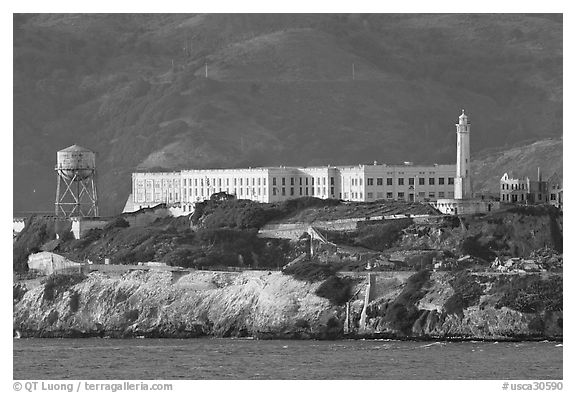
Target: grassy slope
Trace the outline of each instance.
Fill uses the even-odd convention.
[[[15,209],[50,209],[54,185],[52,170],[56,150],[77,142],[98,151],[99,183],[103,213],[118,212],[129,192],[130,172],[137,168],[158,168],[296,164],[331,164],[379,161],[453,162],[455,148],[453,122],[461,106],[469,109],[474,124],[473,151],[518,140],[561,135],[561,22],[545,16],[379,15],[328,15],[320,16],[298,15],[176,15],[46,15],[15,18],[14,44],[14,193],[26,198],[15,198]],[[210,80],[202,79],[205,61],[209,64]],[[357,81],[350,81],[351,64],[355,64]]]

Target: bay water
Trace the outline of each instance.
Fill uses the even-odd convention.
[[[72,379],[127,379],[131,380],[172,379],[370,379],[385,380],[428,379],[528,379],[533,380],[562,379],[563,351],[562,343],[552,342],[427,342],[380,340],[346,340],[336,341],[221,339],[217,338],[183,339],[107,339],[93,338],[71,339],[32,339],[13,340],[13,378],[17,380]]]

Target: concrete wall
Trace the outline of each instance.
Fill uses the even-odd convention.
[[[309,223],[298,223],[294,224],[269,224],[260,229],[258,235],[259,237],[268,238],[280,238],[296,240],[304,233],[305,233],[310,225]]]
[[[500,209],[500,202],[495,201],[476,199],[442,199],[444,200],[439,200],[434,203],[434,207],[445,214],[456,215],[486,213]]]
[[[259,236],[265,238],[282,238],[296,240],[311,226],[315,228],[327,230],[346,231],[352,231],[357,229],[358,222],[370,221],[389,220],[412,218],[416,222],[425,223],[429,220],[438,220],[440,216],[418,215],[420,216],[394,215],[388,216],[380,216],[342,219],[327,221],[315,221],[310,223],[306,222],[296,223],[274,224],[267,224],[259,230]]]
[[[109,221],[107,220],[101,220],[81,218],[73,218],[71,224],[71,229],[73,234],[76,239],[82,238],[89,230],[94,229],[100,229],[107,225]]]

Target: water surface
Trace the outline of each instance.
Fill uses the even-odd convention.
[[[300,379],[517,379],[541,380],[546,379],[562,379],[562,345],[554,342],[487,343],[483,342],[415,342],[370,340],[310,341],[223,339],[206,338],[195,339],[21,339],[13,341],[13,377],[18,380],[47,379]]]

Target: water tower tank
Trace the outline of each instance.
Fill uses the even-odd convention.
[[[94,173],[95,167],[95,153],[87,149],[77,145],[73,145],[57,152],[57,163],[56,168],[61,174],[63,176],[70,180],[76,175],[76,180],[82,180],[88,178]]]

